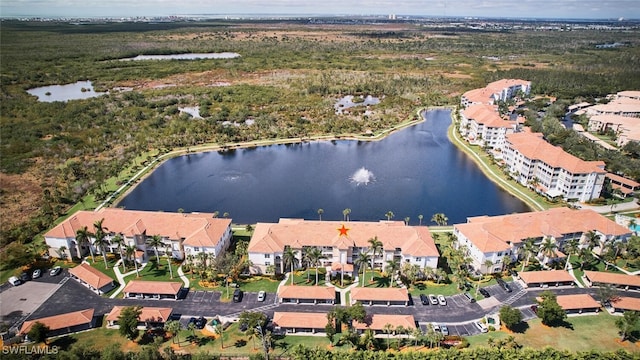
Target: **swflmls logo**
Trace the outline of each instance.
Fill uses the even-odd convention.
[[[46,346],[42,347],[36,346],[21,345],[17,346],[2,346],[2,354],[6,355],[9,354],[37,355],[47,355],[54,354],[52,355],[58,354],[58,346],[51,346],[53,347]]]

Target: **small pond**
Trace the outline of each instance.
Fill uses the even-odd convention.
[[[228,52],[221,53],[191,53],[181,54],[159,55],[139,55],[133,58],[129,58],[119,59],[122,61],[130,61],[153,60],[189,60],[212,59],[230,59],[240,57],[240,54],[236,53]]]
[[[96,97],[107,94],[106,92],[95,92],[91,81],[77,81],[79,82],[62,85],[54,85],[35,88],[27,90],[28,93],[37,97],[39,102],[57,102],[55,101],[65,102],[71,100],[86,99]]]
[[[334,106],[337,114],[341,114],[343,110],[353,107],[360,106],[375,105],[381,103],[379,98],[368,95],[365,97],[359,96],[355,102],[353,95],[348,95],[338,100]]]

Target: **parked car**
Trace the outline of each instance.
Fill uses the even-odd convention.
[[[16,286],[20,285],[22,283],[20,279],[19,278],[15,276],[11,276],[8,280],[8,281],[11,285]]]
[[[464,293],[465,298],[470,302],[473,303],[476,301],[474,297],[468,292]]]
[[[443,324],[443,325],[440,326],[440,331],[443,335],[447,336],[449,335],[449,331],[447,326]]]
[[[32,279],[36,279],[40,277],[41,277],[42,273],[40,269],[37,269],[33,271],[32,275]]]
[[[441,330],[440,326],[436,323],[432,323],[432,329],[436,332],[440,332]]]
[[[532,311],[533,312],[537,315],[538,311],[538,305],[532,305],[530,308]]]
[[[59,266],[56,266],[50,270],[50,276],[55,276],[59,274],[62,270],[63,269]]]
[[[438,295],[438,297],[437,297],[439,305],[444,306],[448,305],[447,304],[446,299],[443,295]]]
[[[31,279],[30,275],[28,273],[24,272],[20,274],[20,279],[22,283],[23,281],[23,283]]]
[[[239,325],[239,330],[243,332],[247,330],[248,328],[248,324],[245,322],[244,322]]]
[[[486,333],[488,332],[488,328],[482,323],[478,321],[477,321],[473,323],[476,328],[482,333]]]
[[[430,301],[432,305],[438,305],[439,303],[438,299],[435,295],[431,294],[428,295]]]
[[[206,320],[205,318],[201,316],[202,317],[197,318],[194,323],[196,328],[198,329],[202,329],[204,328],[206,324]]]
[[[480,288],[479,291],[485,298],[487,298],[491,296],[487,289],[483,288]]]
[[[243,294],[242,290],[238,289],[235,289],[234,291],[233,298],[233,302],[241,302],[242,300]]]
[[[501,279],[497,279],[498,284],[504,289],[502,290],[504,290],[509,293],[513,291],[512,290],[508,283]]]
[[[266,297],[266,292],[264,291],[259,291],[257,299],[260,303],[261,302],[265,301]]]
[[[430,302],[429,301],[428,297],[424,294],[420,294],[420,300],[423,306],[424,305],[429,305]]]

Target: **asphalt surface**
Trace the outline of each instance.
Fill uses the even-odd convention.
[[[54,278],[46,274],[40,279],[31,281],[19,286],[26,291],[37,282],[47,282],[58,286],[57,290],[51,293],[33,313],[12,314],[11,318],[2,313],[3,321],[17,322],[16,327],[25,320],[50,316],[94,307],[96,317],[109,313],[114,306],[148,306],[173,308],[173,316],[180,319],[185,326],[190,318],[203,316],[209,319],[217,316],[236,317],[244,310],[260,311],[272,318],[275,311],[316,312],[329,312],[333,305],[279,304],[274,294],[267,294],[267,299],[263,302],[257,301],[257,293],[245,293],[241,302],[237,303],[220,301],[221,293],[205,291],[189,291],[184,299],[174,300],[111,299],[100,297],[73,279],[68,278],[66,271]],[[488,314],[497,312],[502,305],[507,304],[521,309],[525,320],[536,317],[529,308],[542,290],[551,290],[559,295],[589,293],[597,299],[597,289],[571,287],[567,288],[523,289],[518,282],[511,282],[512,292],[507,294],[498,284],[486,287],[492,297],[471,303],[461,294],[446,297],[448,305],[422,305],[418,297],[413,299],[409,306],[364,306],[369,314],[387,314],[412,315],[424,331],[428,323],[446,324],[451,335],[477,335],[480,331],[473,326],[473,322]],[[625,296],[640,297],[640,292],[622,292]],[[0,295],[6,295],[4,290]]]

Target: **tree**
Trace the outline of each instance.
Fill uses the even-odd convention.
[[[57,252],[59,256],[62,260],[66,260],[67,258],[67,250],[68,250],[66,246],[60,246]]]
[[[321,208],[320,207],[317,211],[319,217],[319,221],[322,221],[322,215],[324,212],[325,211]]]
[[[106,254],[106,245],[108,244],[105,239],[107,234],[104,231],[103,225],[104,218],[101,219],[94,222],[95,233],[94,236],[94,244],[96,244],[102,253],[105,266],[106,269],[108,269],[108,266]]]
[[[127,259],[132,258],[137,276],[137,277],[141,276],[139,274],[137,263],[136,255],[137,249],[135,246],[131,245],[127,245],[125,248],[125,253],[127,257]]]
[[[224,344],[223,340],[224,334],[224,327],[222,323],[218,323],[214,328],[214,330],[215,334],[220,336],[221,345],[221,349],[224,349]]]
[[[444,213],[437,213],[432,216],[431,221],[434,222],[440,226],[446,226],[448,222],[448,219]]]
[[[315,285],[318,285],[318,267],[320,264],[321,260],[326,258],[326,257],[319,248],[315,247],[312,247],[309,252],[308,250],[307,256],[310,262],[311,266],[315,266],[315,275],[316,277],[315,281]]]
[[[254,350],[255,348],[255,344],[256,328],[258,327],[265,328],[267,321],[267,317],[264,313],[258,312],[247,311],[243,311],[240,315],[238,321],[241,324],[246,324],[247,328],[245,335],[251,338],[253,342]]]
[[[351,213],[351,209],[349,208],[345,208],[343,211],[343,217],[344,221],[349,221],[349,217]]]
[[[383,243],[376,237],[378,236],[373,236],[375,237],[369,239],[368,242],[370,244],[369,248],[372,254],[371,261],[371,268],[373,271],[375,264],[375,259],[378,252],[382,253],[383,249]]]
[[[165,244],[164,243],[161,236],[159,235],[153,235],[152,237],[148,238],[147,237],[146,243],[150,246],[154,248],[155,255],[156,259],[156,264],[159,264],[159,256],[158,247],[162,246]]]
[[[637,331],[640,324],[640,313],[636,311],[625,311],[622,317],[617,318],[615,322],[621,336],[621,341],[627,340],[634,331]]]
[[[80,257],[82,256],[81,247],[85,244],[87,244],[89,248],[92,259],[92,263],[95,263],[95,259],[92,247],[90,237],[91,239],[91,233],[86,226],[84,226],[76,231],[76,241],[77,245],[78,255]]]
[[[359,269],[362,269],[362,284],[363,288],[365,286],[365,282],[366,270],[371,260],[371,256],[366,252],[360,252],[355,262]]]
[[[387,217],[387,221],[389,221],[396,215],[390,210],[384,215]]]
[[[27,334],[28,338],[33,341],[37,343],[46,343],[47,335],[50,330],[50,328],[44,324],[38,321],[36,321],[31,327]]]
[[[556,257],[555,253],[557,248],[555,241],[552,237],[545,237],[542,242],[540,248],[540,252],[543,256],[544,257],[543,262],[543,264],[547,265],[551,258],[555,258]]]
[[[567,316],[565,311],[559,305],[555,294],[549,291],[545,291],[541,293],[541,301],[538,301],[538,311],[537,315],[541,318],[542,323],[548,326],[553,326],[558,324],[565,320]]]
[[[535,247],[535,239],[531,238],[528,238],[523,241],[523,245],[519,249],[524,256],[525,257],[525,261],[523,263],[521,271],[524,271],[525,267],[528,266],[530,258],[534,251]]]
[[[397,272],[400,268],[399,260],[390,260],[386,262],[385,270],[389,275],[389,287],[393,287],[393,277]]]
[[[140,306],[132,307],[124,307],[118,317],[119,331],[120,335],[124,336],[130,340],[134,340],[138,335],[138,331],[137,327],[140,315],[142,311]]]
[[[579,248],[579,242],[578,240],[574,238],[569,240],[565,242],[563,250],[567,255],[567,259],[565,265],[565,270],[567,270],[569,266],[570,262],[571,255],[575,254],[578,252]]]
[[[172,342],[175,343],[175,339],[177,338],[179,344],[180,340],[179,339],[179,331],[181,328],[181,323],[177,320],[170,320],[165,323],[164,327],[165,331],[170,332],[172,335]]]
[[[390,323],[386,323],[383,327],[383,331],[387,334],[387,349],[391,348],[390,347],[390,338],[391,334],[393,331],[394,327]]]
[[[290,273],[291,280],[291,284],[293,285],[294,277],[294,268],[297,267],[298,262],[299,264],[299,259],[297,257],[297,251],[292,249],[291,247],[286,247],[283,254],[283,262],[285,266],[289,265],[291,270]]]
[[[422,226],[422,221],[424,217],[422,214],[419,214],[418,216],[419,222],[419,226]]]
[[[404,276],[409,282],[412,286],[417,281],[420,274],[420,268],[418,264],[412,264],[409,262],[404,262],[401,267],[401,271]]]
[[[599,245],[600,241],[599,240],[599,235],[594,230],[590,230],[592,231],[587,232],[585,241],[586,241],[587,248],[592,252],[594,248]]]
[[[522,321],[522,314],[520,310],[512,307],[508,305],[504,305],[499,312],[500,320],[508,329],[513,330],[514,327]]]
[[[122,264],[123,269],[123,273],[126,273],[126,266],[125,261],[123,257],[122,245],[124,242],[124,240],[121,234],[117,234],[112,238],[111,242],[117,245],[118,247],[118,251],[120,256],[120,260]]]
[[[167,259],[167,263],[170,273],[170,278],[173,279],[173,275],[171,263],[172,256],[171,253],[171,245],[169,244],[165,244],[165,251]]]
[[[406,225],[409,225],[410,219],[410,217],[406,217],[405,216],[404,221]]]

